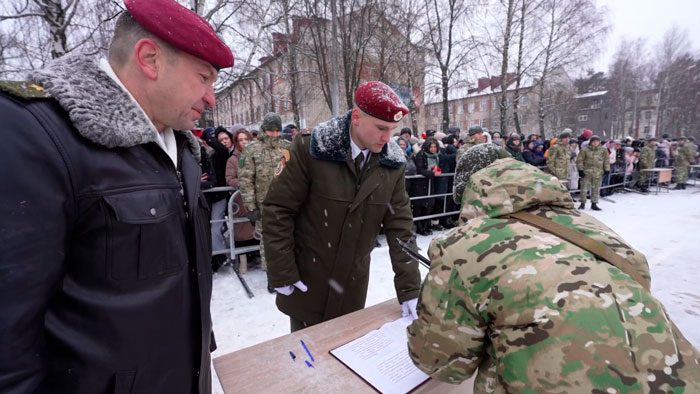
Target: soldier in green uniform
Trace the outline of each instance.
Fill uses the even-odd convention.
[[[456,161],[459,161],[460,157],[462,157],[466,151],[474,146],[478,145],[483,143],[483,131],[482,127],[478,126],[474,126],[469,128],[467,137],[463,142],[457,153]]]
[[[281,158],[288,154],[291,143],[281,137],[281,119],[279,115],[271,112],[265,115],[261,127],[262,132],[257,141],[249,143],[241,153],[239,161],[239,172],[240,188],[248,218],[254,223],[256,237],[260,238],[260,245],[261,265],[263,270],[268,271],[265,256],[265,246],[262,235],[262,210],[263,202],[274,176],[277,167]],[[268,286],[270,293],[275,291]]]
[[[429,248],[431,268],[422,285],[418,307],[418,318],[408,328],[409,354],[416,366],[435,379],[454,384],[467,380],[478,370],[474,385],[474,393],[642,393],[659,392],[700,393],[700,353],[687,341],[649,290],[650,276],[646,258],[601,222],[575,209],[567,189],[557,180],[534,167],[509,158],[500,159],[497,152],[486,152],[478,147],[468,151],[456,172],[469,172],[467,184],[455,189],[456,197],[462,201],[461,226],[434,240]],[[610,253],[626,257],[621,269],[573,242],[523,220],[535,216],[547,223],[554,222],[592,243],[608,245]],[[478,156],[491,158],[489,166],[467,164]]]
[[[597,204],[599,199],[601,183],[603,176],[607,175],[610,171],[609,154],[605,147],[600,146],[600,137],[594,134],[591,138],[588,146],[579,153],[576,162],[580,177],[582,178],[582,184],[580,196],[580,204],[579,209],[585,209],[585,205],[588,191],[591,190],[591,200],[592,204],[591,209],[596,210],[601,210]]]
[[[686,137],[683,136],[679,138],[679,143],[678,154],[676,162],[676,186],[674,190],[685,190],[685,182],[687,182],[688,176],[689,165],[694,164],[695,158],[694,147],[692,143],[688,143]]]
[[[657,138],[653,137],[648,140],[641,152],[638,166],[639,170],[647,169],[651,169],[655,167]],[[648,191],[649,172],[641,171],[639,173],[640,175],[638,185],[641,191],[646,192]]]
[[[295,331],[364,308],[368,288],[370,255],[381,226],[385,231],[394,274],[394,287],[404,315],[414,315],[420,283],[419,267],[399,247],[397,239],[410,242],[413,220],[405,187],[405,154],[397,144],[390,140],[391,134],[408,110],[391,88],[377,80],[360,84],[355,93],[355,107],[347,113],[318,125],[313,132],[300,135],[294,140],[288,156],[280,162],[281,168],[271,185],[264,203],[263,216],[269,281],[278,293],[276,303],[279,310],[290,317],[291,330]]]
[[[571,136],[571,129],[565,128],[558,137],[557,143],[554,146],[550,147],[546,164],[549,171],[561,181],[568,182],[570,174],[571,158],[571,153],[569,143]]]

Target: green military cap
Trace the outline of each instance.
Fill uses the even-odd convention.
[[[590,142],[594,141],[595,140],[601,141],[600,140],[602,139],[599,136],[595,135],[594,135],[590,138]]]
[[[479,133],[483,133],[483,130],[481,126],[474,126],[470,128],[469,127],[468,134],[470,136]]]
[[[683,136],[681,136],[677,139],[680,141],[684,141],[687,140],[687,137]]]
[[[565,128],[560,134],[558,138],[560,139],[567,138],[571,138],[572,134],[572,130],[569,128]]]
[[[453,199],[457,204],[461,204],[461,199],[470,177],[478,171],[486,167],[498,159],[512,157],[506,150],[495,144],[479,144],[467,150],[464,154],[458,161],[456,165],[453,192]]]
[[[270,112],[265,115],[261,127],[261,131],[271,130],[272,131],[282,131],[282,122],[280,116],[274,112]]]

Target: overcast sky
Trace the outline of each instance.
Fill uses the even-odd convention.
[[[599,4],[608,8],[610,21],[612,25],[612,31],[600,58],[593,65],[597,71],[606,71],[619,44],[623,38],[632,39],[640,37],[647,38],[648,49],[653,49],[662,39],[665,32],[674,24],[683,29],[687,29],[689,38],[693,46],[694,51],[700,50],[700,0],[597,0]]]

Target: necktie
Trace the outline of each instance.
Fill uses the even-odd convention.
[[[364,161],[364,156],[363,152],[360,152],[357,156],[354,161],[356,172],[357,175],[360,175],[362,170],[362,165]]]

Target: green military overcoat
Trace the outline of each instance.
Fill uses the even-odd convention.
[[[411,236],[412,218],[408,196],[405,190],[404,168],[405,158],[400,148],[393,142],[389,142],[379,154],[371,154],[359,175],[351,158],[350,127],[350,112],[317,126],[311,134],[300,134],[294,141],[287,157],[280,164],[263,204],[263,236],[265,240],[269,283],[274,287],[290,286],[300,280],[308,286],[308,292],[295,291],[289,296],[278,294],[276,302],[279,310],[295,319],[315,324],[364,308],[368,286],[370,255],[382,224],[387,236],[394,273],[394,283],[399,303],[417,297],[420,285],[420,276],[417,264],[402,252],[395,241],[396,237],[408,242]]]

